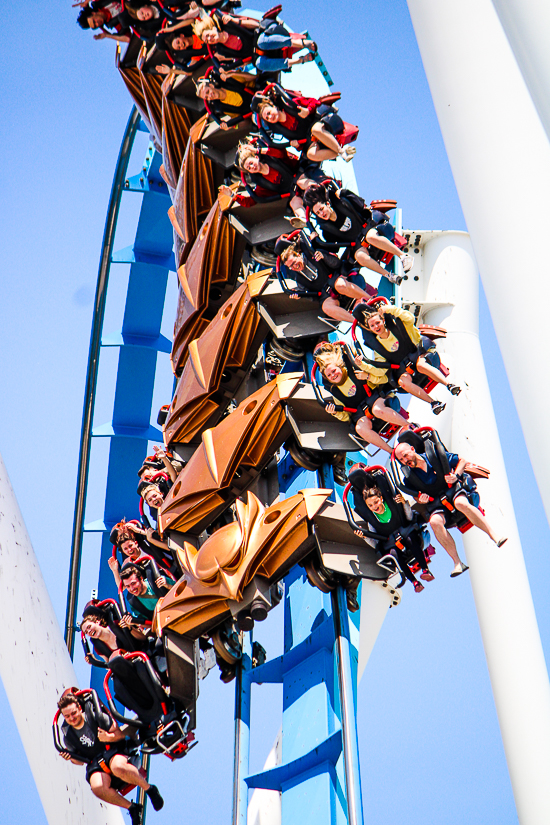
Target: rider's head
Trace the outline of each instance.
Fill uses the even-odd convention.
[[[348,375],[340,345],[329,342],[321,342],[314,350],[313,356],[323,376],[331,383],[337,385],[344,383]]]

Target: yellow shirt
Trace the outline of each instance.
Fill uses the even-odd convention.
[[[361,367],[357,368],[368,374],[367,385],[371,390],[383,384],[388,382],[386,369],[373,367],[361,361]],[[348,397],[353,398],[354,394],[355,382],[348,376],[344,382],[339,385],[339,390]],[[333,415],[341,421],[346,422],[350,420],[350,413],[343,411],[336,411]],[[333,398],[334,404],[341,404],[339,400]]]
[[[405,327],[406,330],[414,345],[417,346],[421,343],[421,333],[415,325],[415,319],[413,314],[406,310],[391,306],[386,309],[384,314],[390,314],[400,319]],[[399,342],[394,334],[390,332],[388,338],[383,338],[376,336],[378,340],[386,350],[390,352],[398,350]],[[375,352],[374,360],[387,360],[380,354]]]
[[[222,102],[235,107],[239,107],[243,105],[243,100],[242,96],[237,93],[232,91],[226,90],[225,97]]]

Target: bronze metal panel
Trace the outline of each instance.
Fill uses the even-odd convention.
[[[200,336],[221,305],[233,292],[235,281],[240,270],[244,243],[230,226],[226,216],[220,209],[216,199],[185,262],[178,268],[180,287],[172,353],[172,364],[174,372],[179,375],[187,359],[189,342]]]
[[[248,489],[260,472],[291,432],[282,402],[292,394],[300,381],[302,373],[289,373],[281,375],[244,400],[236,409],[215,427],[203,433],[201,443],[176,480],[159,512],[158,523],[160,531],[171,530],[199,534],[221,514],[242,493]]]
[[[143,120],[151,132],[152,128],[140,78],[139,71],[135,68],[123,68],[119,67],[120,74]]]
[[[206,125],[206,115],[201,118],[191,127],[187,144],[177,182],[174,203],[176,218],[182,230],[188,253],[198,233],[199,229],[216,198],[216,191],[212,166],[212,162],[203,155],[198,142]]]
[[[150,74],[140,71],[139,75],[148,114],[148,120],[151,126],[151,131],[159,146],[162,146],[162,93],[161,89],[162,81],[162,76],[155,74]]]
[[[164,428],[165,441],[167,445],[172,442],[189,443],[206,427],[215,425],[240,387],[266,333],[267,327],[262,321],[257,311],[251,293],[258,295],[267,282],[269,276],[258,273],[250,276],[224,304],[199,338],[192,341],[189,346],[189,355],[178,383]]]
[[[166,172],[173,183],[171,188],[175,189],[188,142],[191,125],[191,121],[185,109],[171,101],[168,95],[174,75],[169,75],[162,84],[162,139],[163,161]]]
[[[199,549],[186,542],[178,555],[184,572],[182,578],[158,604],[154,624],[157,632],[169,630],[195,638],[202,633],[212,629],[230,614],[230,603],[241,601],[246,588],[256,575],[262,576],[271,584],[281,579],[291,567],[303,558],[311,549],[311,521],[330,495],[331,490],[306,490],[265,508],[252,493],[248,492],[246,504],[240,500],[236,502],[237,522],[222,527],[206,540]]]

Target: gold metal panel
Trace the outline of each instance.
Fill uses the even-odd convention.
[[[261,575],[271,584],[281,579],[291,567],[303,558],[311,549],[311,520],[323,506],[332,491],[319,489],[302,491],[291,497],[265,508],[252,493],[248,491],[246,504],[240,500],[236,502],[237,522],[222,527],[206,540],[198,550],[186,541],[178,555],[184,573],[181,579],[158,604],[154,622],[157,632],[169,629],[194,637],[214,627],[230,614],[229,602],[241,601],[245,589],[256,575]]]
[[[205,127],[206,115],[191,127],[187,144],[177,182],[174,203],[176,219],[182,231],[186,246],[184,252],[184,260],[194,242],[204,218],[211,209],[217,195],[211,161],[206,158],[201,151],[198,141]]]
[[[215,200],[208,214],[193,245],[186,262],[179,267],[178,274],[180,285],[178,306],[174,330],[174,339],[172,353],[172,365],[175,373],[180,375],[188,354],[188,344],[195,338],[200,336],[217,310],[218,306],[212,305],[212,287],[216,285],[220,287],[218,303],[226,286],[233,281],[239,269],[242,251],[242,239],[236,240],[236,233]]]
[[[176,186],[188,142],[191,126],[191,121],[187,112],[183,107],[177,105],[169,99],[167,95],[171,87],[170,81],[175,75],[169,75],[162,84],[162,141],[163,161],[166,172],[173,183],[172,188]]]
[[[226,301],[200,337],[189,344],[189,355],[178,383],[164,428],[165,441],[167,445],[173,442],[188,443],[194,439],[211,416],[218,416],[211,424],[220,418],[242,381],[249,362],[255,355],[266,330],[251,295],[251,288],[257,296],[269,278],[265,275],[253,274]],[[239,376],[235,375],[237,369],[244,373]]]
[[[162,93],[161,89],[162,81],[161,75],[146,73],[140,71],[139,75],[148,114],[148,121],[152,128],[151,130],[159,145],[162,146]]]
[[[282,402],[291,395],[300,382],[302,373],[284,373],[247,398],[229,415],[215,427],[204,432],[201,443],[177,478],[159,513],[158,522],[160,531],[171,530],[198,534],[225,510],[254,480],[258,473],[291,432]]]
[[[119,68],[119,72],[142,118],[150,131],[152,132],[152,128],[140,78],[140,74],[137,68]]]

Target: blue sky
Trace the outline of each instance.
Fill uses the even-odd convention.
[[[77,28],[71,3],[31,1],[4,9],[3,140],[2,257],[0,447],[61,622],[64,616],[79,438],[93,295],[106,208],[119,145],[132,103],[114,68],[114,45],[95,41]],[[448,579],[448,560],[441,550],[432,565],[437,579],[418,597],[407,588],[401,607],[389,613],[359,690],[359,724],[365,816],[372,825],[403,823],[511,825],[517,822],[468,578]],[[284,18],[298,31],[308,28],[342,95],[341,114],[361,127],[355,171],[364,198],[396,197],[402,209],[406,229],[461,229],[465,227],[404,0],[331,3],[327,0],[293,0],[284,6]],[[149,821],[167,823],[179,809],[198,824],[229,820],[231,800],[233,686],[223,686],[214,673],[201,686],[198,736],[201,744],[182,762],[172,765],[157,756],[152,775],[167,792],[167,806]],[[548,531],[485,304],[482,299],[481,336],[545,651],[550,649],[548,599]],[[1,739],[0,766],[1,785],[14,788],[13,796],[4,795],[0,823],[46,822],[3,693],[0,697]],[[278,729],[280,698],[276,688],[261,687],[253,695],[253,769],[260,766]],[[116,363],[114,350],[104,360],[96,420],[100,424],[110,416],[109,383]],[[282,610],[275,611],[258,635],[272,656],[280,652]],[[107,312],[106,332],[117,329],[117,298],[124,293],[125,267],[118,267],[113,276],[112,300]],[[137,200],[124,205],[116,247],[131,243]],[[167,401],[172,379],[167,357],[159,355],[160,398]],[[86,545],[84,568],[87,589],[94,583],[94,541]],[[93,487],[88,520],[100,517],[101,488]],[[174,275],[168,293],[166,328],[169,332],[175,304]],[[93,467],[92,482],[101,477],[101,447]],[[84,682],[88,674],[77,649],[77,668]]]

